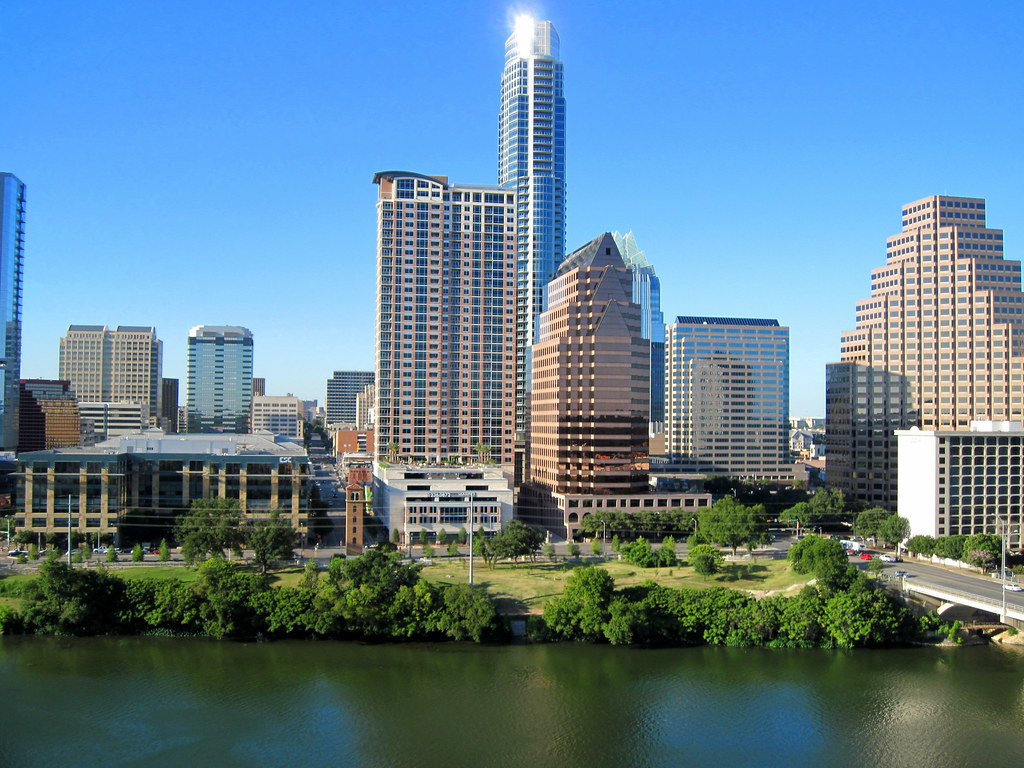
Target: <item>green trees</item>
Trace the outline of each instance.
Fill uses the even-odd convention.
[[[839,542],[817,536],[807,536],[789,549],[788,558],[795,571],[806,574],[813,574],[823,586],[829,589],[841,589],[847,587],[856,575],[856,569],[849,565],[848,555]]]
[[[702,509],[698,515],[698,531],[700,538],[717,545],[731,548],[734,556],[738,548],[747,544],[760,542],[767,530],[767,518],[763,505],[745,506],[732,497],[728,496],[715,503],[713,507]]]
[[[891,546],[895,546],[906,539],[910,534],[910,523],[906,518],[895,515],[891,515],[880,523],[878,530],[878,536]]]
[[[1002,541],[999,536],[992,534],[976,534],[965,537],[962,548],[961,560],[977,567],[987,568],[997,561],[1001,556]]]
[[[159,547],[159,558],[161,562],[166,562],[170,561],[170,547],[166,538],[161,540]],[[112,546],[108,551],[108,555],[113,548]]]
[[[132,559],[132,562],[142,562],[144,559],[144,555],[143,550],[140,543],[136,543],[133,548],[131,555]]]
[[[917,630],[907,610],[886,594],[861,577],[849,590],[830,591],[809,586],[793,597],[777,596],[757,600],[744,593],[719,587],[702,590],[666,588],[652,583],[616,590],[610,578],[600,568],[575,569],[563,597],[550,601],[544,608],[544,630],[553,638],[619,644],[631,643],[706,644],[741,646],[807,647],[859,647],[899,642],[914,636]]]
[[[453,538],[453,540],[449,542],[447,549],[447,553],[449,557],[456,557],[460,554],[459,551],[459,545],[457,540]]]
[[[891,515],[888,511],[879,507],[873,507],[858,514],[855,520],[854,529],[857,534],[866,538],[872,538],[878,536],[882,525]]]
[[[609,618],[609,607],[614,589],[614,581],[609,573],[602,569],[590,567],[573,568],[562,596],[548,602],[544,609],[544,620],[552,630],[568,639],[597,641],[603,638],[604,626]]]
[[[633,564],[643,568],[648,568],[656,566],[656,556],[648,540],[643,537],[639,537],[636,541],[622,545],[620,550],[624,559]]]
[[[290,559],[294,556],[293,549],[297,534],[293,527],[280,516],[279,512],[273,511],[269,518],[256,520],[252,525],[248,534],[249,545],[253,550],[254,561],[261,569],[264,575],[272,562]]]
[[[211,557],[224,558],[226,550],[240,549],[245,540],[245,532],[238,500],[214,498],[193,500],[188,512],[179,517],[174,536],[181,544],[182,554],[186,563],[193,564]]]
[[[502,531],[492,538],[489,543],[497,559],[511,559],[516,563],[520,557],[530,557],[532,560],[544,540],[544,534],[537,530],[530,527],[518,520],[511,520]]]
[[[721,571],[724,561],[724,557],[720,550],[708,544],[697,544],[690,547],[688,561],[695,571],[706,578]]]
[[[124,582],[102,570],[75,570],[60,560],[48,560],[40,565],[38,577],[24,586],[21,599],[21,618],[26,631],[41,634],[70,635],[90,635],[105,631],[110,615],[116,616],[124,588]]]
[[[599,557],[603,555],[604,551],[603,543],[599,537],[596,536],[591,539],[590,550],[591,548],[591,554],[596,557]]]
[[[931,555],[935,553],[936,541],[934,537],[919,534],[911,537],[906,544],[908,551],[916,554]]]

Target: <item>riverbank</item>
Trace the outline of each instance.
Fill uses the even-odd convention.
[[[267,577],[243,570],[236,564],[213,558],[200,566],[192,583],[173,579],[119,578],[104,570],[70,568],[60,561],[42,564],[38,577],[21,587],[19,607],[0,607],[0,630],[9,633],[79,635],[144,633],[202,635],[219,638],[330,638],[380,641],[439,640],[505,641],[509,635],[509,622],[498,614],[499,601],[483,587],[431,581],[416,567],[378,550],[359,557],[333,561],[326,574],[309,567],[297,587],[273,587]],[[932,616],[915,622],[907,609],[856,569],[849,568],[789,595],[779,594],[758,599],[744,592],[715,585],[672,587],[650,581],[619,585],[607,566],[572,569],[560,594],[545,600],[542,613],[529,613],[525,635],[532,641],[572,640],[619,645],[725,645],[743,647],[866,647],[898,644],[917,639],[923,631],[939,631],[946,625]]]

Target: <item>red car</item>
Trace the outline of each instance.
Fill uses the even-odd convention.
[[[866,552],[862,552],[861,554],[860,552],[860,559],[865,560],[870,560],[872,559],[872,555],[870,553]]]

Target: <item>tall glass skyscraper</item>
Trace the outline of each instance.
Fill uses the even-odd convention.
[[[499,125],[499,186],[517,192],[517,317],[516,340],[516,428],[520,431],[527,429],[527,390],[530,378],[530,347],[537,341],[539,317],[544,308],[545,288],[565,254],[565,103],[563,91],[563,66],[559,58],[559,38],[551,22],[520,16],[516,21],[514,33],[507,39]]]
[[[0,173],[0,309],[4,330],[3,346],[0,368],[3,377],[0,383],[0,450],[16,450],[18,446],[18,413],[21,343],[21,323],[25,222],[26,186],[11,173]]]
[[[645,252],[638,248],[632,231],[624,235],[614,232],[613,237],[624,262],[632,274],[632,301],[641,306],[641,335],[651,342],[651,365],[650,420],[653,425],[665,422],[665,326],[660,304],[660,281],[646,258]]]
[[[253,338],[249,329],[233,326],[197,326],[190,330],[188,342],[187,377],[187,411],[189,432],[224,432],[245,434],[248,430],[249,415],[252,399],[253,359]]]

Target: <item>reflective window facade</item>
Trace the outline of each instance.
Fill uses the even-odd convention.
[[[779,326],[778,320],[682,316],[668,326],[666,337],[668,373],[666,379],[666,445],[673,467],[679,472],[761,479],[786,479],[792,476],[792,463],[789,459],[789,328]]]
[[[530,347],[537,341],[539,317],[544,308],[544,289],[564,256],[566,191],[565,170],[565,102],[563,90],[563,66],[559,58],[559,38],[551,22],[519,17],[514,33],[507,39],[499,122],[499,185],[516,192],[518,201],[517,261],[516,394],[516,429],[526,429]]]
[[[14,451],[18,446],[18,411],[21,345],[21,324],[25,230],[26,186],[11,173],[0,173],[0,313],[4,326],[3,355],[0,361],[2,376],[0,383],[0,449]]]
[[[243,433],[247,431],[252,399],[253,357],[253,338],[249,329],[233,326],[198,326],[190,330],[188,342],[187,377],[188,432],[220,432]]]

